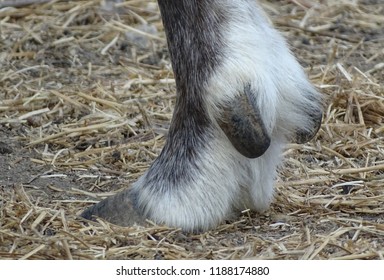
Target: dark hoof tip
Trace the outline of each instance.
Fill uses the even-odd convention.
[[[142,225],[146,223],[146,218],[138,212],[138,211],[133,205],[131,197],[128,192],[122,192],[110,197],[109,197],[90,207],[83,211],[79,216],[83,218],[92,221],[96,221],[97,217],[101,218],[113,224],[126,227],[136,225]]]

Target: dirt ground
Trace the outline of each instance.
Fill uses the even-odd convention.
[[[384,259],[384,7],[380,0],[362,1],[333,0],[261,1],[272,21],[288,40],[293,51],[313,82],[327,99],[322,127],[314,140],[303,145],[290,144],[276,184],[276,195],[270,210],[263,214],[244,212],[235,220],[226,222],[214,230],[200,234],[186,234],[180,230],[160,226],[121,228],[102,221],[85,223],[77,216],[88,206],[127,187],[141,175],[161,151],[172,115],[175,98],[175,86],[159,12],[155,1],[60,1],[15,7],[0,7],[0,259],[323,259]]]

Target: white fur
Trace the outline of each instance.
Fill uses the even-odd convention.
[[[215,136],[212,141],[207,138],[206,146],[201,150],[195,164],[200,167],[194,174],[193,182],[180,180],[175,188],[170,188],[169,182],[158,182],[156,188],[174,189],[161,195],[143,187],[145,175],[132,187],[139,192],[138,205],[145,205],[145,215],[156,222],[182,228],[187,231],[206,230],[215,226],[231,215],[235,209],[240,210],[248,208],[261,212],[268,208],[273,197],[273,184],[284,147],[297,128],[308,126],[308,116],[304,115],[302,108],[320,109],[319,95],[309,82],[301,67],[290,52],[283,38],[270,24],[258,4],[252,0],[222,0],[219,4],[226,6],[225,10],[232,13],[230,21],[224,26],[225,50],[225,61],[215,71],[206,87],[206,102],[209,113],[216,126],[213,132]],[[263,121],[271,137],[270,147],[261,157],[254,159],[245,158],[234,148],[215,121],[219,113],[218,106],[230,100],[249,83],[254,91]]]

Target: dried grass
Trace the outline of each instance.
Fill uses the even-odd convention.
[[[174,81],[156,1],[134,0],[117,3],[85,0],[81,1],[56,1],[29,6],[8,7],[0,10],[0,245],[0,259],[232,259],[247,258],[270,259],[383,259],[384,251],[384,69],[384,9],[379,0],[342,1],[262,1],[275,24],[286,36],[310,77],[328,99],[322,127],[316,139],[304,145],[291,145],[286,152],[286,160],[277,184],[276,198],[270,210],[263,215],[245,211],[240,218],[203,234],[185,234],[179,230],[155,225],[145,228],[122,228],[103,222],[85,224],[76,217],[87,206],[126,187],[140,176],[161,151],[172,114],[175,97]]]

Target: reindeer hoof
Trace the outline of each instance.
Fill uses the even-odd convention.
[[[109,197],[90,207],[83,212],[80,216],[86,219],[94,221],[96,217],[102,218],[111,223],[117,225],[126,227],[136,225],[144,225],[146,221],[146,218],[138,212],[136,208],[134,207],[133,198],[128,191],[124,191],[113,196]]]

